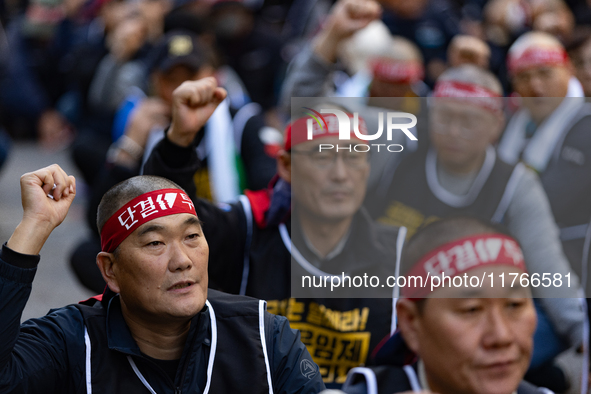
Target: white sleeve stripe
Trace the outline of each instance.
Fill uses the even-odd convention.
[[[397,279],[400,275],[400,267],[401,261],[402,251],[405,241],[407,233],[407,227],[399,227],[398,234],[396,244],[396,259],[395,276]],[[397,325],[397,316],[396,307],[397,301],[400,295],[400,290],[397,283],[393,291],[392,311],[390,335],[392,335],[396,331]]]
[[[91,344],[89,336],[86,325],[84,328],[84,332],[86,352],[86,386],[87,394],[92,394],[92,389],[91,366]]]
[[[245,246],[245,253],[243,257],[243,270],[242,277],[239,295],[245,295],[248,282],[250,267],[249,253],[250,251],[250,243],[252,242],[253,230],[253,217],[250,202],[245,195],[239,196],[239,200],[243,207],[245,215],[247,228],[247,232]]]
[[[211,383],[213,368],[215,356],[217,345],[217,324],[214,310],[208,300],[206,300],[206,304],[208,307],[211,323],[212,336],[211,341],[210,354],[207,371],[207,382],[203,394],[207,394],[209,391]]]
[[[269,389],[269,394],[273,394],[273,388],[271,372],[268,358],[266,342],[265,329],[264,316],[266,301],[260,299],[259,304],[259,326],[261,343],[263,351],[264,357],[267,373],[267,378]]]

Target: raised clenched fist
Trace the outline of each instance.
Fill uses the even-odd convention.
[[[20,180],[23,217],[17,228],[6,245],[15,251],[26,254],[38,254],[51,232],[63,222],[76,194],[76,184],[74,176],[68,176],[64,170],[56,164],[22,175]]]
[[[382,10],[380,4],[374,0],[339,0],[333,7],[327,19],[323,29],[317,36],[313,45],[315,54],[329,62],[335,62],[337,49],[341,41],[349,37],[358,31],[364,28],[372,21],[379,18]]]
[[[209,77],[194,81],[186,81],[173,91],[172,119],[172,123],[168,133],[169,140],[178,145],[186,147],[190,145],[197,133],[204,125],[220,103],[224,100],[227,95],[226,90],[218,86],[215,77]]]

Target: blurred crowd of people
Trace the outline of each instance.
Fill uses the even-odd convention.
[[[348,369],[369,362],[369,354],[395,325],[391,299],[347,303],[293,299],[290,292],[289,265],[292,255],[305,272],[332,274],[359,269],[348,239],[363,239],[373,246],[376,260],[397,259],[403,240],[430,223],[450,215],[469,214],[505,225],[522,247],[528,273],[572,275],[574,285],[564,293],[533,289],[538,320],[532,362],[526,379],[561,393],[573,384],[554,360],[566,348],[583,352],[587,307],[581,304],[579,288],[586,290],[591,234],[591,135],[591,105],[585,97],[591,97],[591,0],[334,0],[2,0],[0,7],[0,167],[8,155],[12,140],[35,140],[44,150],[68,149],[89,190],[87,219],[91,235],[72,250],[71,265],[83,284],[100,294],[106,284],[94,262],[101,245],[95,217],[100,198],[112,185],[141,173],[165,176],[185,188],[194,201],[210,247],[210,287],[266,299],[271,312],[286,315],[293,326],[311,335],[303,339],[329,387],[344,383]],[[318,141],[305,141],[300,138],[293,97],[320,98],[302,103],[317,110],[334,106],[339,111],[362,113],[369,135],[381,125],[372,123],[381,109],[414,114],[419,121],[410,129],[415,139],[401,134],[393,138],[404,150],[398,154],[348,155],[302,149],[318,146]],[[343,362],[317,333],[331,325],[305,326],[303,316],[364,311],[368,327],[360,327],[358,356]],[[178,89],[184,82],[210,77],[227,91],[227,98],[216,106],[202,129],[183,134],[179,123],[190,121],[180,112]],[[334,203],[349,196],[325,196],[322,187],[350,183],[355,191],[347,204]],[[342,173],[323,175],[339,162],[345,162]],[[316,138],[336,138],[328,124]],[[362,99],[361,107],[351,108],[348,96]],[[339,342],[347,336],[325,336]],[[363,269],[382,269],[368,264]]]

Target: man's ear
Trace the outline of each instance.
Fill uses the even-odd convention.
[[[277,155],[277,173],[281,178],[291,184],[291,154],[284,150],[280,150]]]
[[[398,327],[405,342],[410,349],[415,353],[419,354],[420,347],[419,343],[420,315],[416,302],[406,299],[399,299],[396,306],[397,311]]]
[[[114,254],[105,252],[100,252],[97,256],[96,261],[99,269],[105,281],[110,289],[115,293],[119,293],[120,289],[119,288],[117,279],[114,270],[115,261]]]

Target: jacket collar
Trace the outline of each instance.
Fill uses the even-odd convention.
[[[128,355],[143,356],[142,352],[133,338],[122,314],[120,298],[118,294],[109,300],[107,310],[106,321],[107,339],[109,349],[118,351]],[[192,318],[190,330],[185,345],[182,358],[184,358],[188,348],[188,344],[193,343],[196,339],[202,343],[209,341],[210,333],[210,319],[207,305],[204,305],[203,309]]]
[[[296,204],[291,223],[291,241],[309,262],[328,273],[338,273],[343,272],[350,273],[351,269],[357,271],[381,264],[381,258],[385,252],[377,241],[378,237],[376,224],[373,222],[363,206],[354,214],[349,230],[345,236],[347,239],[344,244],[340,246],[339,250],[335,250],[328,255],[327,258],[321,259],[308,247],[297,214],[297,206]],[[360,254],[364,256],[363,260],[358,258]]]

